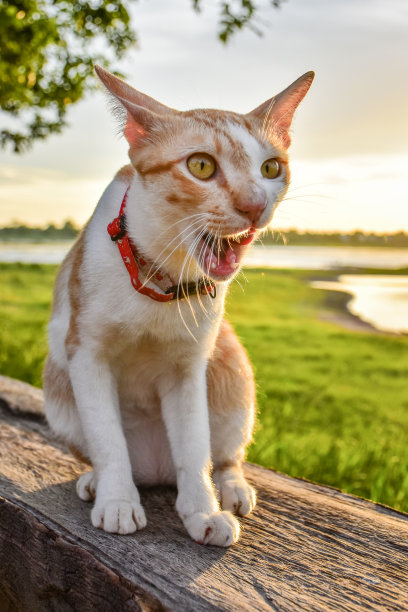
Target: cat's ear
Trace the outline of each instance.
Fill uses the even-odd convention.
[[[291,141],[289,131],[295,111],[309,89],[315,76],[315,72],[309,71],[299,78],[283,91],[265,102],[250,112],[248,116],[262,121],[262,131],[263,135],[272,140],[277,140],[286,150],[289,146]]]
[[[147,136],[154,126],[158,124],[163,116],[179,112],[164,105],[152,98],[138,91],[119,78],[97,65],[96,64],[95,69],[97,75],[113,98],[114,103],[114,110],[118,115],[124,119],[124,125],[123,132],[130,145],[136,145],[138,141]]]

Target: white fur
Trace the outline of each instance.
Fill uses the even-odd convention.
[[[229,130],[232,136],[238,141],[242,143],[251,160],[251,167],[249,172],[253,181],[256,186],[254,196],[257,192],[265,193],[267,205],[259,221],[261,227],[271,222],[273,214],[287,190],[286,177],[286,169],[283,165],[281,175],[273,180],[262,177],[260,170],[263,163],[268,159],[279,156],[279,150],[269,143],[265,141],[263,144],[242,127],[230,122]]]

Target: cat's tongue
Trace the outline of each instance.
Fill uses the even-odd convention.
[[[250,244],[254,240],[256,229],[248,231],[250,232],[238,240],[232,240],[222,239],[221,248],[218,252],[218,248],[207,246],[204,261],[204,269],[210,276],[222,279],[230,276],[236,271],[240,264],[240,260],[243,253],[243,247]]]

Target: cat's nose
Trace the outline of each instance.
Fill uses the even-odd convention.
[[[251,223],[252,225],[256,225],[265,209],[267,204],[266,199],[261,199],[240,201],[235,207],[237,211],[247,218]]]

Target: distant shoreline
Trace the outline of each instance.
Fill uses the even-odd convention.
[[[247,253],[245,267],[249,268],[300,269],[336,271],[343,270],[356,272],[367,269],[388,270],[390,274],[397,270],[408,269],[408,248],[350,247],[336,247],[277,245],[270,246],[258,243]],[[73,244],[72,240],[58,240],[35,242],[27,241],[13,242],[15,241],[0,242],[0,261],[7,262],[43,263],[60,264]]]
[[[367,332],[372,334],[398,336],[402,334],[380,330],[370,323],[365,321],[356,315],[350,312],[348,305],[353,298],[353,294],[349,292],[341,290],[326,290],[325,293],[324,305],[326,309],[322,311],[320,318],[323,321],[337,324],[346,329],[359,332]],[[331,279],[335,280],[339,277],[337,275]]]
[[[378,328],[374,323],[370,323],[360,316],[350,311],[349,305],[354,296],[352,292],[344,289],[329,289],[316,287],[325,293],[316,317],[323,322],[332,323],[353,332],[363,332],[371,334],[408,338],[407,331],[395,331]],[[356,268],[352,270],[348,268],[341,268],[329,270],[320,270],[320,275],[318,269],[282,268],[270,268],[263,266],[256,266],[247,270],[264,274],[270,272],[286,273],[290,274],[294,272],[302,275],[304,283],[312,285],[313,281],[334,282],[338,281],[340,276],[346,274],[364,274],[375,277],[379,274],[394,277],[399,275],[408,276],[408,268],[404,268],[391,270],[387,269],[373,269]],[[44,266],[46,268],[50,265],[57,265],[59,264],[0,261],[0,270],[6,270],[15,266],[19,269],[38,267]]]
[[[393,248],[408,248],[408,233],[401,231],[388,234],[377,234],[373,232],[356,231],[347,233],[335,232],[326,232],[298,231],[293,229],[281,230],[277,228],[272,230],[259,239],[259,243],[268,246],[294,246],[335,247],[370,247]],[[33,227],[16,223],[9,226],[0,227],[0,244],[6,244],[19,242],[39,244],[75,240],[81,229],[71,221],[67,220],[63,225],[58,227],[51,223],[46,227]]]
[[[377,318],[377,324],[372,312],[368,313],[366,308],[362,310],[360,305],[360,312],[353,312],[350,307],[350,302],[358,296],[357,292],[348,288],[342,288],[342,284],[341,280],[345,275],[337,272],[334,276],[328,277],[322,282],[322,277],[312,277],[308,280],[315,289],[324,291],[325,295],[320,318],[323,321],[332,322],[352,331],[358,331],[367,332],[380,335],[388,335],[396,337],[408,337],[408,332],[404,326],[394,330],[384,325],[384,321]],[[364,275],[373,278],[379,275],[371,274]],[[407,296],[405,292],[404,297],[408,309]],[[331,287],[332,284],[338,284],[338,289]],[[388,279],[389,277],[388,271],[383,271]],[[351,276],[358,278],[359,274]],[[406,273],[401,277],[408,277]],[[397,278],[394,274],[392,278]]]
[[[286,242],[286,243],[274,241],[274,242],[262,240],[255,242],[256,246],[300,247],[302,248],[309,247],[315,247],[328,248],[332,247],[339,248],[361,248],[402,249],[408,249],[408,243],[403,246],[398,246],[394,244],[390,244],[385,242],[376,244],[368,243],[349,244],[344,242],[336,244],[332,243],[317,242],[299,243]],[[74,242],[77,236],[71,237],[56,236],[51,238],[47,237],[34,239],[28,238],[6,238],[0,237],[0,245],[31,245],[56,244],[70,244]]]

